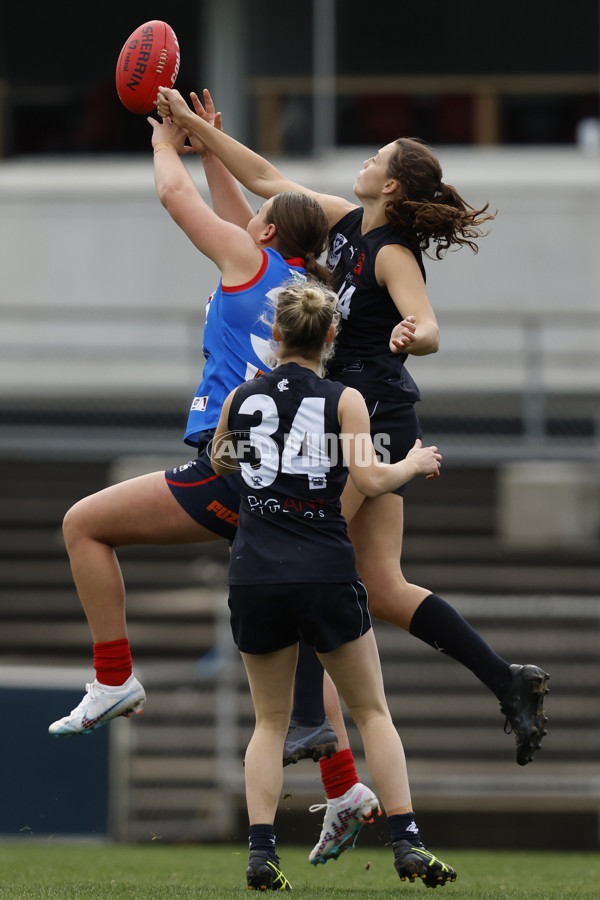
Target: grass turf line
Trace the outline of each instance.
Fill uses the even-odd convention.
[[[43,843],[25,840],[0,846],[0,900],[108,900],[163,900],[205,897],[217,900],[228,900],[239,892],[248,895],[245,885],[247,847],[214,845],[181,846],[163,845],[158,840],[149,845],[70,845],[50,840]],[[600,855],[593,853],[488,852],[459,850],[439,853],[440,857],[453,865],[458,871],[457,882],[444,886],[442,897],[477,900],[597,900],[600,880]],[[282,845],[279,849],[282,869],[292,884],[295,894],[321,900],[374,900],[385,900],[422,893],[425,888],[418,883],[400,882],[394,870],[391,849],[355,850],[324,866],[311,867],[308,863],[308,849]]]

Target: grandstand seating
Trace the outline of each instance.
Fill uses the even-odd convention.
[[[510,551],[499,543],[495,525],[496,475],[493,466],[474,469],[450,468],[436,484],[413,483],[407,502],[406,569],[409,579],[432,586],[461,610],[501,654],[513,661],[534,661],[551,671],[551,695],[546,699],[551,731],[535,763],[522,770],[515,765],[512,736],[502,735],[503,720],[493,697],[467,670],[391,626],[375,622],[391,710],[406,748],[415,805],[430,843],[511,846],[535,813],[536,829],[527,831],[529,845],[541,846],[563,815],[573,821],[569,834],[593,847],[597,832],[591,826],[600,804],[597,774],[600,665],[597,655],[600,563],[594,546],[557,551]],[[143,716],[111,724],[115,765],[112,828],[113,837],[144,842],[159,834],[165,840],[225,839],[233,834],[244,837],[242,754],[252,729],[252,712],[243,670],[230,638],[226,602],[227,544],[167,548],[130,548],[120,553],[128,594],[130,633],[137,671],[149,693]],[[72,583],[60,533],[61,516],[76,498],[103,486],[111,477],[108,463],[76,461],[38,462],[7,460],[0,475],[0,667],[44,668],[44,673],[91,667],[90,637]],[[322,795],[316,766],[309,761],[287,769],[278,832],[309,842],[317,835],[320,819],[303,814]],[[350,726],[361,778],[368,779],[356,730]],[[454,821],[452,839],[443,833],[450,814]],[[459,503],[469,486],[469,502]],[[379,825],[372,833],[382,839]]]

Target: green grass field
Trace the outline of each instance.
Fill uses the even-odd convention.
[[[230,898],[238,894],[248,896],[244,875],[248,849],[241,846],[175,846],[156,843],[143,846],[95,846],[59,843],[50,840],[45,843],[9,843],[0,848],[0,900],[39,900],[49,898],[109,900],[162,900],[168,898]],[[439,854],[457,869],[458,881],[442,888],[441,899],[466,898],[485,900],[521,898],[525,900],[589,900],[600,897],[600,855],[589,853],[530,853],[467,851],[462,850]],[[328,900],[365,900],[420,896],[427,890],[421,883],[400,882],[393,868],[391,851],[383,849],[364,851],[357,849],[324,866],[312,867],[307,862],[307,849],[281,846],[281,867],[293,886],[296,896]]]

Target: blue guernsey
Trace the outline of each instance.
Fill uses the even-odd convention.
[[[207,304],[207,316],[204,330],[203,351],[206,359],[202,379],[191,405],[184,439],[187,444],[197,446],[199,433],[217,426],[222,405],[229,393],[240,384],[270,370],[271,346],[271,326],[261,318],[268,308],[269,299],[279,287],[294,280],[305,280],[304,264],[300,259],[286,260],[275,250],[268,248],[263,251],[263,262],[256,276],[245,284],[234,287],[224,287],[221,282]]]

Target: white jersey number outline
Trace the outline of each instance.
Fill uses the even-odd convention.
[[[331,460],[326,451],[325,433],[325,397],[304,397],[295,414],[289,434],[285,436],[283,451],[280,459],[277,445],[271,436],[278,430],[280,418],[273,397],[263,394],[252,394],[243,401],[239,409],[239,414],[252,415],[261,412],[261,422],[249,429],[250,445],[258,450],[261,462],[257,467],[245,462],[240,462],[241,473],[247,485],[254,488],[271,486],[278,474],[307,475],[310,487],[325,487],[326,475],[331,467]]]
[[[350,312],[350,305],[353,294],[356,289],[356,285],[348,285],[339,296],[337,307],[338,311],[344,320],[348,319]]]

